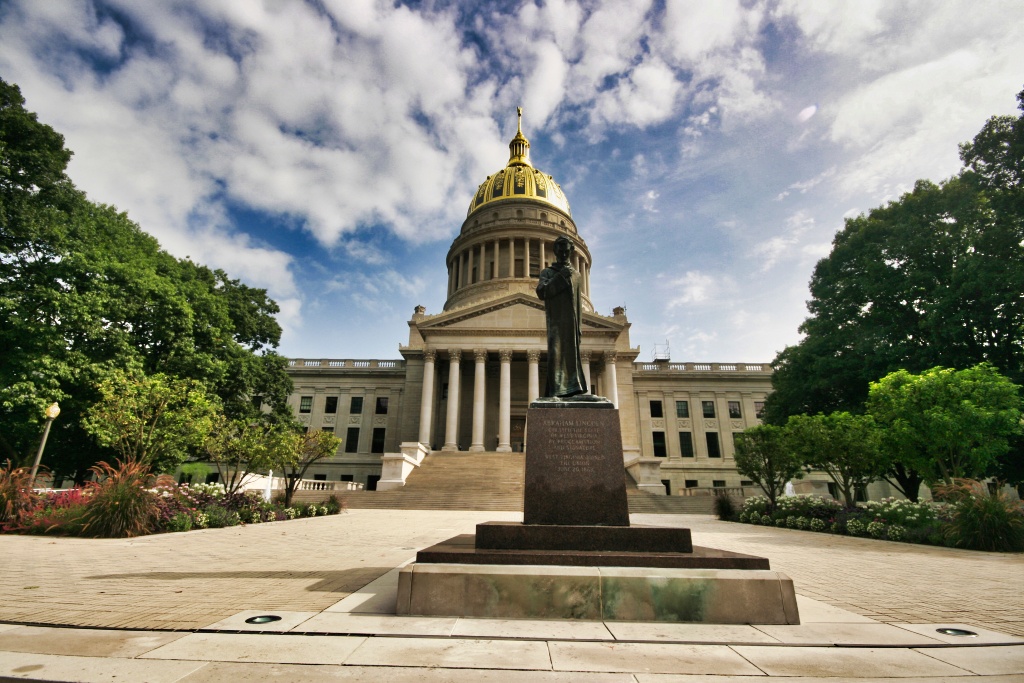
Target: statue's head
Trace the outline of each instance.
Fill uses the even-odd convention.
[[[553,244],[553,250],[559,263],[563,263],[567,262],[569,257],[575,250],[575,246],[569,238],[563,235],[556,238]]]

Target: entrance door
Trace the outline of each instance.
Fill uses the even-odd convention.
[[[510,444],[513,452],[523,452],[525,436],[525,426],[526,422],[525,417],[510,417]]]

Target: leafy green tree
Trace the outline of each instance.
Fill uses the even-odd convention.
[[[992,118],[972,142],[960,147],[965,170],[958,176],[938,185],[922,180],[898,200],[848,220],[833,241],[832,253],[816,265],[810,284],[809,316],[800,327],[804,340],[783,350],[774,360],[773,391],[766,403],[766,420],[781,425],[789,415],[862,411],[869,383],[899,369],[917,373],[936,366],[965,368],[988,361],[1018,384],[1024,381],[1024,162],[1024,116]],[[1024,92],[1017,96],[1024,113]]]
[[[879,448],[880,436],[872,418],[864,415],[853,415],[847,412],[837,412],[827,415],[797,415],[790,418],[786,428],[789,433],[790,446],[807,468],[823,471],[834,481],[843,495],[845,504],[849,507],[855,506],[855,495],[858,488],[862,488],[880,477],[885,468],[885,463],[880,456]]]
[[[342,441],[332,433],[319,430],[313,430],[299,436],[297,446],[289,453],[283,453],[278,463],[285,476],[285,505],[290,506],[295,492],[310,466],[326,458],[335,455]]]
[[[91,407],[83,421],[83,426],[103,445],[113,448],[124,462],[133,461],[145,464],[158,472],[171,471],[203,446],[213,426],[219,407],[215,399],[211,400],[202,385],[195,380],[175,379],[162,374],[146,376],[139,372],[118,372],[113,372],[100,385],[101,400]]]
[[[803,477],[802,462],[790,447],[786,428],[770,425],[759,425],[748,429],[736,436],[734,457],[737,470],[758,485],[769,499],[770,507],[774,509],[778,498],[783,494],[787,482]]]
[[[262,289],[250,288],[220,271],[171,256],[124,214],[114,208],[90,202],[63,173],[71,154],[60,135],[26,110],[18,87],[0,81],[0,321],[0,455],[21,463],[31,457],[41,431],[45,406],[59,400],[63,417],[54,427],[48,448],[55,473],[83,479],[92,463],[112,457],[111,450],[94,441],[81,420],[101,397],[98,387],[113,370],[137,367],[149,375],[161,374],[200,381],[219,399],[230,419],[256,419],[266,410],[284,422],[291,383],[286,372],[286,361],[274,352],[282,331],[275,319],[278,308]]]
[[[1021,404],[1017,386],[987,363],[960,371],[937,367],[916,375],[903,370],[892,373],[871,385],[867,407],[871,415],[887,429],[887,438],[895,441],[902,449],[905,465],[923,473],[927,482],[941,481],[950,486],[957,478],[976,478],[983,475],[1010,447],[1009,438],[1021,432]]]
[[[273,468],[278,462],[288,462],[295,458],[302,444],[299,436],[294,430],[262,421],[231,420],[221,415],[214,422],[213,428],[204,446],[208,460],[213,463],[219,474],[219,481],[224,484],[226,493],[231,494],[238,492],[255,476]]]

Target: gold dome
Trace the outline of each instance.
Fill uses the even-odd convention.
[[[552,177],[533,167],[529,159],[529,142],[521,131],[522,108],[517,108],[519,120],[516,136],[509,142],[510,158],[505,168],[490,176],[480,185],[469,207],[467,217],[482,208],[504,200],[515,199],[532,199],[552,206],[571,216],[570,206],[562,190]]]

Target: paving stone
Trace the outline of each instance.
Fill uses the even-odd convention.
[[[278,664],[213,663],[182,679],[180,683],[222,683],[227,680],[236,683],[263,683],[269,680],[286,681],[290,683],[320,683],[324,681],[343,681],[347,683],[380,683],[385,680],[389,683],[635,683],[634,677],[627,674],[591,674],[532,671],[437,668],[432,669],[391,666],[386,668],[354,666],[313,666]]]
[[[361,637],[308,637],[268,634],[245,634],[195,633],[183,637],[163,647],[158,648],[140,657],[145,659],[285,663],[310,664],[340,664],[366,639]]]
[[[294,630],[298,632],[312,633],[363,634],[421,636],[450,636],[456,624],[457,618],[413,617],[366,614],[354,614],[331,612],[324,612],[298,625]]]
[[[487,638],[512,638],[542,640],[614,640],[607,624],[597,621],[557,620],[508,620],[460,618],[452,631],[452,636]]]
[[[0,657],[0,675],[4,681],[15,680],[74,681],[81,683],[109,683],[113,681],[128,681],[134,683],[173,683],[207,665],[203,662],[165,661],[156,662],[131,659],[52,655],[20,652],[1,652]]]
[[[716,645],[663,644],[657,643],[598,643],[550,642],[549,646],[553,668],[557,671],[578,671],[640,673],[699,673],[709,675],[763,675],[760,671],[728,647]]]
[[[908,631],[889,624],[877,623],[814,623],[805,625],[793,626],[756,625],[755,628],[783,643],[796,645],[889,646],[897,645],[912,646],[940,644],[940,640],[918,633]]]
[[[854,679],[873,677],[890,678],[950,676],[962,676],[970,674],[967,670],[939,661],[911,649],[897,648],[783,647],[771,646],[735,646],[731,648],[769,676],[779,676],[836,677]]]
[[[687,624],[656,622],[605,622],[617,641],[657,641],[720,644],[737,644],[778,643],[779,641],[749,625],[699,624]]]
[[[81,655],[93,657],[135,657],[183,637],[182,633],[164,633],[156,632],[38,627],[24,626],[0,632],[0,652],[26,652],[59,655]]]
[[[930,637],[952,645],[974,646],[984,644],[1024,644],[1024,638],[1018,637],[972,625],[957,623],[944,623],[940,624],[893,624],[894,626]],[[950,628],[967,630],[977,634],[974,636],[957,636],[938,633],[938,628]]]
[[[391,666],[398,664],[408,666],[486,669],[551,670],[551,664],[545,642],[530,641],[419,638],[369,638],[347,658],[345,664],[368,666]]]
[[[1003,674],[1020,676],[1024,681],[1024,646],[1020,645],[1013,646],[994,646],[947,648],[931,648],[918,651],[928,656],[977,674],[986,676]]]
[[[214,630],[232,630],[258,632],[283,632],[290,631],[296,626],[319,614],[319,612],[299,612],[270,609],[250,610],[243,611],[226,619],[219,620],[202,628]],[[245,623],[248,619],[260,616],[279,616],[281,620],[265,623]]]

